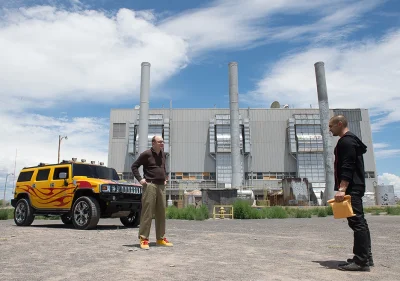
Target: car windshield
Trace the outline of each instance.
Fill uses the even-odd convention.
[[[115,169],[102,166],[93,165],[85,164],[73,164],[73,176],[85,176],[89,178],[107,179],[112,180],[118,180],[120,179]]]

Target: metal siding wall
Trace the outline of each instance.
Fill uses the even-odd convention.
[[[128,123],[136,120],[138,110],[130,109],[112,109],[110,116],[110,125],[109,148],[109,161],[107,165],[114,168],[119,172],[130,172],[130,166],[133,161],[132,157],[128,154],[127,150],[128,138]],[[125,137],[124,139],[112,139],[112,123],[127,123]]]
[[[358,137],[363,140],[362,138],[360,126],[360,122],[362,121],[361,113],[359,109],[335,109],[333,110],[335,115],[342,115],[346,117],[348,121],[348,126],[350,130],[351,131]]]
[[[252,168],[253,172],[297,172],[296,163],[293,157],[288,153],[287,134],[286,130],[287,126],[287,120],[294,114],[293,110],[289,109],[250,109],[250,120],[252,143],[252,153],[253,157]]]
[[[319,113],[318,109],[290,109],[250,109],[250,116],[248,116],[248,109],[240,109],[240,114],[242,118],[250,117],[250,122],[252,149],[252,172],[296,172],[296,163],[293,157],[289,154],[287,145],[287,120],[295,114],[308,113]],[[215,172],[215,160],[209,155],[208,142],[208,128],[210,119],[215,118],[215,114],[229,114],[229,109],[210,108],[210,109],[172,109],[171,131],[172,151],[172,172]],[[110,125],[109,148],[108,166],[114,167],[119,172],[130,172],[130,166],[133,160],[127,152],[128,132],[125,139],[112,139],[112,123],[123,123],[136,122],[138,110],[130,109],[112,109],[110,116]],[[372,143],[370,123],[367,110],[361,110],[362,119],[360,126],[363,140],[369,148],[364,158],[367,171],[376,171]],[[169,118],[169,108],[162,109],[150,109],[150,114],[163,114],[165,118]],[[337,138],[333,138],[333,145],[336,145]],[[333,116],[333,109],[330,114]]]
[[[209,120],[215,116],[215,110],[201,109],[196,110],[190,109],[173,110],[173,119],[171,129],[172,135],[171,139],[172,143],[172,171],[177,172],[215,172],[215,160],[209,155],[208,142],[208,134]]]

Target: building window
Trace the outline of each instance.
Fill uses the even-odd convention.
[[[375,178],[375,173],[372,171],[369,171],[365,172],[365,178]]]
[[[215,180],[215,173],[205,172],[173,172],[175,173],[171,173],[171,179],[186,181],[192,181]]]
[[[125,138],[126,130],[126,123],[113,123],[113,138]]]

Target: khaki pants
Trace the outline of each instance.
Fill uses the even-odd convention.
[[[165,234],[166,216],[166,202],[165,185],[157,185],[150,182],[145,186],[143,187],[142,202],[141,216],[140,221],[139,234],[139,238],[149,239],[150,231],[153,215],[155,214],[156,239],[159,240],[163,239]]]

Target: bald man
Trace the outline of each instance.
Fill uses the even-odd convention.
[[[349,131],[347,119],[342,115],[338,115],[331,118],[329,124],[330,131],[333,135],[340,137],[334,150],[335,158],[334,166],[335,176],[335,200],[339,202],[343,201],[345,195],[350,195],[353,210],[355,216],[347,218],[349,227],[353,230],[354,234],[353,251],[354,255],[352,259],[348,259],[346,263],[339,265],[339,269],[349,271],[370,271],[370,266],[374,266],[371,250],[371,241],[369,228],[366,220],[364,216],[362,198],[365,192],[365,173],[363,155],[367,150],[367,146],[355,135]],[[342,237],[336,237],[339,241],[345,239]]]
[[[174,245],[165,238],[166,212],[166,200],[165,187],[167,179],[167,175],[165,167],[166,159],[164,151],[164,142],[162,137],[158,136],[154,136],[152,139],[152,147],[140,154],[137,160],[133,163],[131,167],[133,174],[143,187],[142,202],[141,214],[139,231],[140,247],[145,250],[149,249],[149,239],[150,231],[153,215],[155,215],[156,238],[157,240],[156,245],[170,247]],[[143,165],[143,178],[140,174],[138,168]]]

